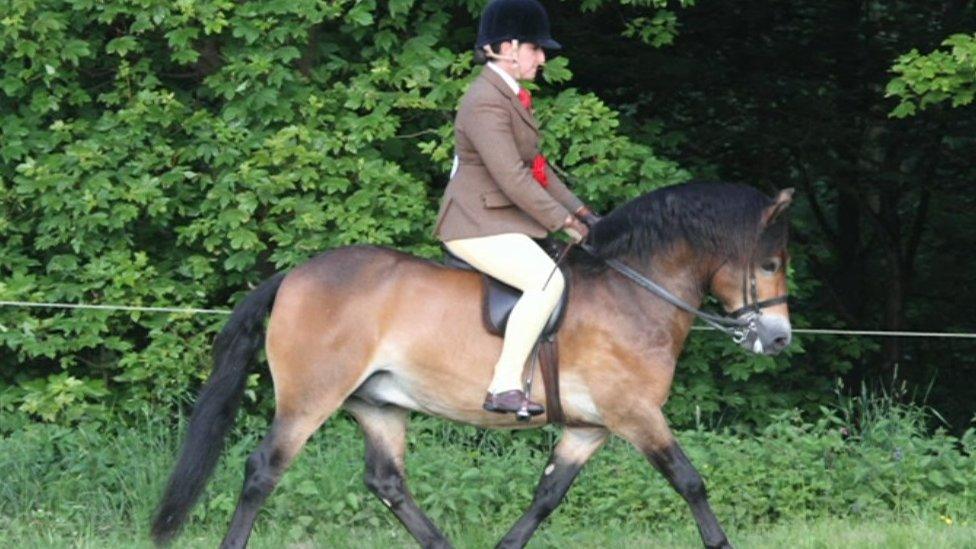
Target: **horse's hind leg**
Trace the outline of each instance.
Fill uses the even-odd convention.
[[[308,439],[341,405],[358,383],[359,369],[337,367],[315,369],[315,360],[295,360],[291,356],[273,363],[272,372],[275,378],[276,400],[276,414],[270,430],[257,449],[246,461],[244,485],[231,523],[221,546],[225,548],[240,548],[246,545],[259,509],[278,482],[286,469],[305,444]]]
[[[344,406],[356,419],[364,432],[366,448],[365,484],[395,515],[421,545],[426,548],[451,547],[450,543],[417,505],[406,486],[404,474],[405,439],[408,411],[394,406],[374,406],[352,398]]]
[[[247,544],[256,516],[261,506],[278,482],[285,470],[304,445],[307,440],[332,412],[315,417],[290,415],[276,415],[269,432],[256,450],[246,460],[244,485],[233,517],[227,533],[221,545],[222,548],[242,548]],[[332,407],[333,412],[339,405]]]
[[[602,428],[566,428],[548,463],[540,480],[531,506],[521,518],[498,544],[498,548],[523,547],[543,520],[550,515],[562,500],[576,477],[588,459],[602,446],[608,435],[608,431]]]
[[[690,506],[704,544],[707,548],[732,548],[708,501],[704,481],[686,456],[671,432],[663,413],[658,407],[643,414],[634,414],[628,418],[625,424],[613,426],[613,430],[633,443],[661,473]]]

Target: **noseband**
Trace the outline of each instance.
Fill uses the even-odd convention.
[[[786,294],[762,301],[758,300],[758,288],[754,270],[754,262],[750,261],[749,269],[743,273],[742,292],[744,306],[726,315],[718,315],[695,308],[660,285],[649,279],[621,261],[611,258],[601,258],[590,245],[584,243],[579,246],[594,257],[598,258],[622,275],[676,307],[694,315],[716,329],[730,336],[736,344],[740,344],[746,341],[753,341],[758,336],[757,321],[762,314],[762,309],[786,302],[788,298]]]
[[[757,281],[755,275],[755,262],[750,260],[749,269],[743,272],[742,293],[743,306],[728,314],[729,316],[737,318],[742,317],[750,313],[757,315],[761,314],[762,309],[787,302],[788,298],[786,294],[765,300],[759,302],[758,295]]]

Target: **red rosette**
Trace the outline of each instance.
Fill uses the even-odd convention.
[[[534,159],[532,169],[532,173],[535,180],[544,188],[548,188],[547,165],[547,160],[543,155],[539,154]]]

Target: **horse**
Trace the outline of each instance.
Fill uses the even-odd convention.
[[[152,523],[151,536],[161,546],[174,539],[218,462],[225,436],[233,424],[249,372],[263,343],[274,386],[276,409],[269,432],[246,461],[244,485],[221,547],[244,548],[259,509],[308,438],[341,407],[357,421],[366,439],[364,484],[387,506],[422,547],[451,547],[450,542],[413,500],[404,478],[405,434],[411,410],[486,428],[533,428],[547,424],[546,414],[521,422],[512,414],[488,413],[480,406],[503,342],[482,327],[482,276],[383,247],[351,246],[328,251],[286,273],[277,273],[248,294],[236,307],[214,343],[214,367],[195,404],[180,453]],[[620,262],[696,309],[709,292],[725,310],[749,317],[750,336],[740,343],[752,352],[775,354],[790,344],[791,332],[787,302],[788,224],[783,213],[791,202],[792,188],[771,197],[740,184],[694,182],[655,190],[625,203],[593,225],[586,252],[573,250],[566,265],[571,290],[558,337],[564,430],[542,474],[530,506],[497,546],[523,547],[543,520],[554,511],[589,458],[614,434],[627,440],[657,468],[689,505],[705,547],[732,547],[709,504],[704,482],[675,439],[663,411],[679,356],[694,321],[693,314],[651,293],[607,263]],[[542,393],[533,395],[549,408]]]

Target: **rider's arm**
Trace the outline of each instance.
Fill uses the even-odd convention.
[[[576,212],[583,208],[584,204],[561,180],[558,176],[555,169],[552,169],[551,162],[547,172],[548,187],[547,190],[557,201],[571,212]]]

